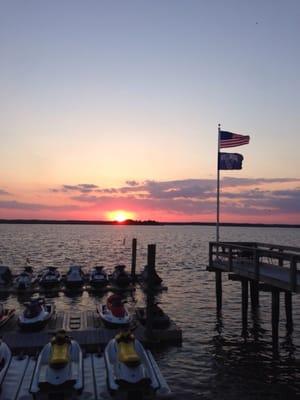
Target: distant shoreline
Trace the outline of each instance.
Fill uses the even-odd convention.
[[[126,225],[158,226],[168,225],[169,226],[214,226],[217,224],[213,222],[161,222],[150,220],[145,221],[133,220],[127,220],[123,222],[114,221],[80,220],[51,220],[29,219],[0,219],[0,224],[39,224],[76,225],[111,225],[115,226]],[[220,223],[220,226],[235,227],[261,227],[296,228],[300,228],[300,224],[283,224],[251,223]]]

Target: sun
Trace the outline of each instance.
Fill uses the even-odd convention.
[[[133,219],[134,215],[132,212],[130,212],[122,210],[116,210],[107,213],[109,219],[113,221],[117,221],[117,222],[121,223],[129,219]]]

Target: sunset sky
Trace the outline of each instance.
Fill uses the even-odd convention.
[[[0,6],[0,218],[87,219],[113,219],[120,214],[132,219],[168,221],[216,221],[216,195],[217,127],[219,122],[225,130],[250,135],[250,144],[225,150],[243,154],[244,162],[242,171],[222,171],[221,222],[300,223],[300,111],[300,1],[296,0],[153,0],[121,0],[117,1],[85,0],[20,1],[2,0]]]

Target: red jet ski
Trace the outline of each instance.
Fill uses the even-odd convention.
[[[117,294],[112,294],[114,295],[109,296],[107,300],[106,304],[98,305],[97,310],[100,316],[100,317],[107,326],[116,327],[124,326],[128,325],[131,321],[131,317],[128,312],[128,311],[124,305],[123,301],[121,296]]]

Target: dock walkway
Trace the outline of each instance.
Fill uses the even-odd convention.
[[[280,289],[300,293],[300,270],[298,271],[297,267],[300,263],[300,248],[287,246],[281,246],[263,243],[219,242],[210,242],[209,255],[209,270],[219,270],[223,272],[231,272],[241,277],[261,282]]]

